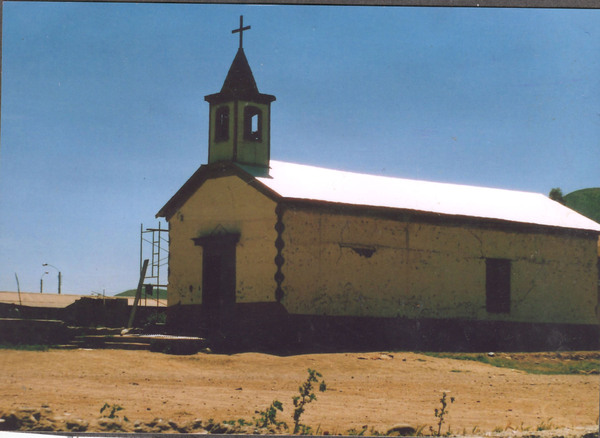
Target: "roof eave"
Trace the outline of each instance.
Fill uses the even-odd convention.
[[[251,101],[264,104],[269,104],[277,99],[274,95],[259,93],[240,93],[224,92],[220,92],[204,96],[204,99],[211,104],[218,104],[230,101],[237,101],[241,100],[246,101]]]
[[[439,224],[443,223],[447,225],[467,225],[505,230],[512,230],[527,231],[551,234],[568,234],[587,237],[600,238],[600,231],[596,230],[523,222],[512,221],[504,219],[442,213],[401,208],[341,203],[320,200],[288,197],[280,197],[279,203],[290,206],[324,208],[329,210],[337,208],[339,213],[370,214],[374,216],[397,219],[402,216],[409,220],[413,218],[426,222]]]

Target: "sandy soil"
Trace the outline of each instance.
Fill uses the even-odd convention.
[[[92,423],[102,416],[99,411],[105,403],[123,407],[118,416],[126,416],[131,424],[159,418],[181,423],[196,419],[221,421],[253,418],[257,409],[263,410],[274,400],[282,401],[285,410],[278,416],[292,425],[292,397],[297,394],[299,384],[307,378],[307,368],[319,370],[329,389],[317,394],[318,400],[307,406],[301,421],[322,433],[339,434],[366,426],[382,433],[397,423],[415,426],[435,425],[434,409],[440,407],[440,397],[444,391],[457,400],[450,407],[445,419],[453,432],[462,433],[521,430],[534,431],[545,426],[560,427],[594,426],[598,419],[598,375],[533,375],[520,371],[498,368],[475,362],[440,359],[412,353],[349,353],[306,355],[282,357],[253,353],[222,355],[200,353],[192,356],[176,356],[142,351],[88,350],[35,352],[2,350],[0,354],[0,411],[5,413],[25,408],[47,411],[62,417],[89,421],[88,432],[96,427]]]

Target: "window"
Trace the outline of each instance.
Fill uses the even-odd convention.
[[[221,106],[216,110],[215,133],[215,142],[227,141],[229,138],[229,107],[225,106]]]
[[[253,106],[249,106],[244,109],[244,139],[252,141],[261,141],[262,137],[261,126],[262,128],[262,113],[260,109]]]
[[[501,259],[491,258],[486,260],[486,310],[491,313],[510,313],[510,292],[511,262],[507,259]]]

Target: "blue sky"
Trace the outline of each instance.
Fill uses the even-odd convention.
[[[63,273],[63,293],[118,292],[135,287],[139,276],[139,226],[156,227],[155,213],[207,158],[208,108],[203,96],[219,91],[238,46],[238,36],[231,34],[241,14],[252,29],[244,34],[244,47],[260,91],[278,97],[272,106],[272,155],[274,159],[375,174],[548,193],[555,186],[566,192],[600,185],[600,10],[220,5],[168,4],[5,2],[3,8],[1,141],[0,154],[0,290],[16,290],[15,272],[19,276],[21,291],[38,292],[44,262],[58,267]],[[44,280],[45,292],[57,292],[56,270],[50,269]]]

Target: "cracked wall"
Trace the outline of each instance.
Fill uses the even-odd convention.
[[[291,313],[307,314],[423,318],[446,318],[588,324],[596,323],[595,311],[597,302],[597,239],[565,235],[493,230],[480,227],[440,225],[345,214],[326,214],[315,209],[287,209],[284,216],[286,245],[282,253],[285,259],[283,287],[285,294],[282,302]],[[511,311],[507,314],[493,314],[486,311],[485,258],[503,258],[511,260]],[[370,255],[363,253],[368,248]]]

